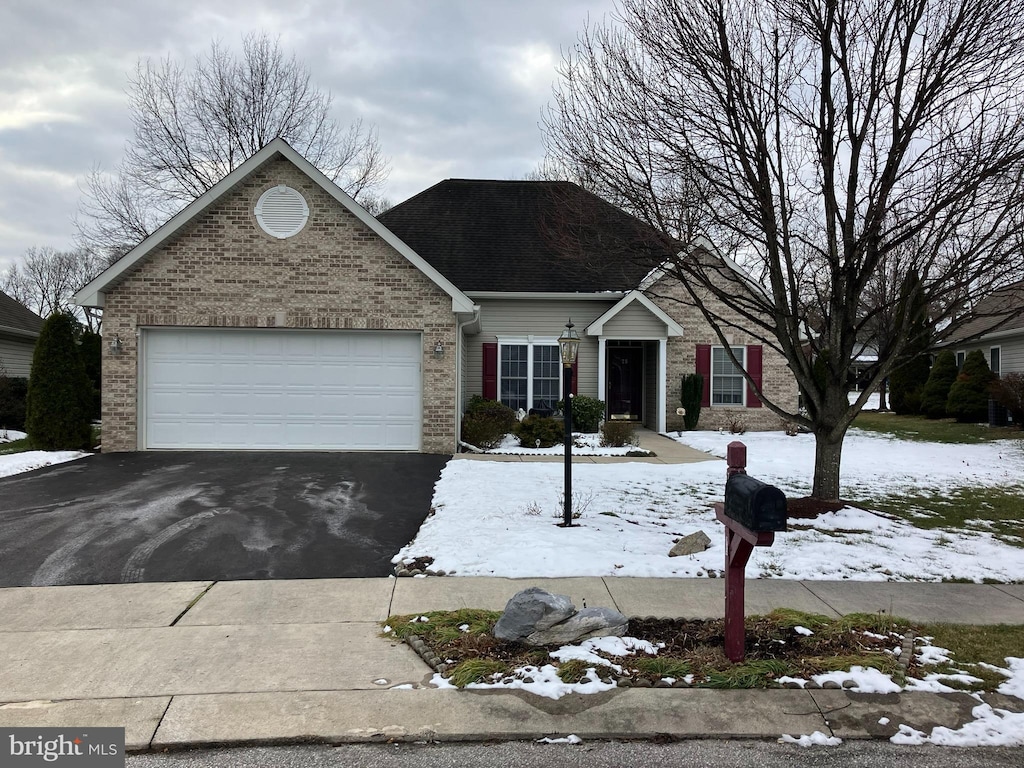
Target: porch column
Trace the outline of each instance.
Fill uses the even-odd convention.
[[[603,335],[598,338],[599,349],[598,350],[598,390],[597,398],[602,401],[606,401],[607,390],[606,371],[606,341]]]
[[[657,427],[658,431],[662,433],[666,432],[667,386],[668,388],[667,375],[667,339],[663,338],[658,341],[659,346],[658,373],[659,378],[658,393],[658,410]]]

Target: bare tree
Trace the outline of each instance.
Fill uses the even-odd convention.
[[[313,87],[309,70],[293,56],[287,57],[275,40],[256,34],[245,37],[239,58],[215,41],[206,55],[197,57],[189,68],[169,58],[158,61],[140,60],[127,87],[134,132],[121,165],[112,176],[95,169],[85,182],[78,224],[80,242],[116,259],[273,139],[281,136],[309,161],[357,199],[375,200],[389,172],[388,161],[381,153],[375,129],[355,120],[346,130],[332,116],[332,96]]]
[[[623,0],[616,16],[586,30],[562,64],[561,81],[544,121],[549,152],[563,165],[584,169],[609,196],[683,246],[664,268],[683,283],[728,350],[727,330],[738,325],[787,358],[807,411],[793,414],[758,391],[767,408],[814,431],[817,449],[812,495],[837,500],[842,443],[853,418],[911,342],[912,319],[896,312],[902,280],[877,291],[880,272],[898,278],[912,269],[919,275],[932,329],[952,330],[982,293],[1021,277],[1024,212],[1024,129],[1021,94],[1024,83],[1024,4],[1014,0]],[[893,330],[871,371],[870,385],[851,408],[847,399],[847,373],[861,335],[887,310]],[[814,376],[814,359],[825,360],[825,377]]]
[[[0,275],[0,289],[44,318],[58,312],[75,313],[90,331],[98,331],[99,316],[76,306],[73,300],[74,294],[100,272],[107,265],[94,253],[84,249],[69,251],[60,251],[50,247],[31,247],[25,252],[20,262],[16,262]]]

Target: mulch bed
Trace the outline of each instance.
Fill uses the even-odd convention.
[[[812,497],[804,497],[800,498],[787,498],[787,514],[789,518],[804,519],[816,519],[819,515],[830,512],[835,512],[846,506],[852,506],[850,502],[842,501],[832,502]]]

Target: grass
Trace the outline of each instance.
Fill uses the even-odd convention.
[[[853,426],[864,430],[891,435],[896,438],[914,441],[949,443],[965,443],[970,444],[1009,439],[1024,441],[1024,431],[1014,427],[991,427],[979,424],[961,424],[952,419],[931,420],[920,416],[901,416],[890,413],[863,411],[854,419]]]
[[[1010,545],[1023,548],[1022,522],[1024,518],[1024,484],[1002,487],[963,487],[954,489],[947,494],[925,493],[911,493],[875,498],[855,499],[858,504],[896,516],[921,529],[949,529],[983,531]]]
[[[1005,668],[1005,657],[1024,655],[1024,625],[1001,625],[983,626],[948,624],[929,624],[920,627],[921,636],[930,636],[934,645],[951,650],[952,662],[927,667],[928,671],[943,673],[965,672],[981,679],[980,683],[965,684],[954,681],[942,681],[948,686],[973,691],[992,691],[1006,679],[1003,675],[979,665],[983,663]]]
[[[653,684],[665,679],[692,681],[693,686],[712,688],[758,688],[779,687],[778,678],[788,676],[807,679],[816,674],[848,670],[854,665],[873,667],[902,681],[903,671],[891,650],[912,627],[908,622],[885,614],[854,614],[838,619],[791,610],[778,610],[765,616],[747,618],[747,658],[744,664],[732,664],[724,655],[724,621],[716,620],[631,619],[628,635],[654,644],[661,649],[654,657],[641,652],[625,657],[604,656],[609,663],[621,666],[623,675],[634,681],[645,680]],[[587,678],[592,667],[601,679],[611,679],[614,671],[603,664],[573,660],[562,663],[550,657],[547,649],[496,640],[491,632],[500,612],[469,609],[390,617],[386,623],[392,630],[384,636],[406,638],[415,635],[451,666],[447,674],[451,683],[460,687],[476,682],[514,677],[520,667],[556,665],[561,680],[574,683]],[[985,657],[998,656],[1001,646]]]
[[[18,453],[32,450],[27,437],[21,439],[0,443],[0,455],[5,455]]]

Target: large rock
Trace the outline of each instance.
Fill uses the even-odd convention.
[[[599,608],[585,608],[569,618],[545,629],[538,628],[524,639],[529,645],[560,645],[569,644],[592,637],[607,636],[622,636],[626,633],[628,620],[624,615],[614,609],[597,607]]]
[[[673,557],[686,555],[690,555],[705,551],[713,545],[710,539],[703,531],[698,531],[680,539],[670,551],[668,556]]]
[[[530,634],[540,630],[544,630],[573,616],[576,612],[575,607],[568,596],[552,594],[538,587],[531,587],[516,594],[508,601],[503,614],[494,627],[494,636],[502,640],[515,641],[524,641]]]

